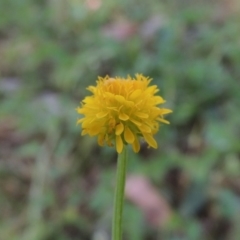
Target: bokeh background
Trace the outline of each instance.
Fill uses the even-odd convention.
[[[167,117],[172,124],[162,126],[156,137],[160,147],[156,150],[149,149],[143,144],[139,154],[130,153],[124,217],[124,240],[201,240],[235,240],[240,239],[240,117],[240,13],[238,0],[193,1],[181,0],[158,1],[68,0],[7,0],[0,3],[0,240],[110,240],[111,217],[116,166],[116,152],[111,148],[97,146],[96,139],[80,135],[80,127],[76,126],[77,114],[75,109],[87,93],[85,87],[96,82],[97,76],[125,76],[140,73],[151,77],[161,90],[161,94],[167,101],[165,106],[175,111]]]

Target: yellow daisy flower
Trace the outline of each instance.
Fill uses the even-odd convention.
[[[82,135],[98,136],[98,142],[100,146],[103,146],[105,142],[110,146],[115,145],[118,153],[122,152],[124,144],[131,144],[135,153],[140,150],[139,138],[143,138],[147,142],[150,147],[157,148],[157,143],[153,136],[159,129],[159,123],[170,123],[163,118],[165,114],[173,112],[169,109],[164,108],[160,108],[157,106],[165,102],[161,96],[155,95],[159,90],[156,85],[149,86],[151,79],[140,74],[136,74],[136,78],[127,77],[126,79],[118,77],[112,78],[107,76],[104,78],[99,77],[96,86],[91,86],[87,88],[92,94],[91,96],[87,96],[82,102],[80,107],[77,108],[77,113],[85,115],[76,122],[82,125]]]

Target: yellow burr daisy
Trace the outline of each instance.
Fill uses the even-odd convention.
[[[122,152],[124,144],[130,144],[135,152],[140,151],[140,145],[139,141],[141,137],[147,142],[150,147],[157,148],[157,143],[153,136],[154,134],[158,132],[160,123],[170,123],[164,119],[164,115],[173,112],[169,109],[158,107],[166,101],[162,97],[156,94],[159,90],[156,85],[149,86],[151,79],[140,74],[136,74],[135,78],[128,77],[124,78],[117,77],[113,78],[107,76],[103,78],[99,77],[96,86],[89,86],[87,89],[93,94],[84,98],[80,107],[77,108],[77,112],[83,116],[76,122],[82,125],[82,135],[98,136],[98,145],[103,146],[105,142],[110,146],[115,146],[118,153]]]

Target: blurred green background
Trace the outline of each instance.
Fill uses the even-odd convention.
[[[135,174],[147,178],[155,195],[166,200],[166,205],[160,207],[164,211],[169,211],[170,219],[164,224],[153,225],[140,206],[130,199],[126,200],[124,219],[124,240],[154,240],[158,239],[175,240],[222,239],[235,240],[240,239],[240,112],[240,15],[238,0],[200,1],[174,0],[164,1],[62,0],[2,0],[0,4],[0,240],[110,240],[111,217],[116,165],[116,156],[114,149],[97,147],[96,139],[80,135],[80,127],[75,125],[78,116],[75,109],[87,93],[85,87],[96,82],[97,76],[125,76],[140,73],[151,77],[161,90],[160,94],[167,100],[165,106],[175,111],[167,117],[172,125],[164,125],[156,137],[160,146],[158,150],[148,149],[144,144],[139,154],[130,153],[128,172],[130,176]],[[143,193],[137,199],[148,197]]]

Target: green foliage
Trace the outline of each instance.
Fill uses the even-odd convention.
[[[162,127],[157,137],[160,146],[159,150],[149,150],[144,146],[138,155],[130,153],[129,174],[141,174],[147,177],[169,204],[173,215],[169,223],[163,227],[154,227],[146,220],[142,210],[127,201],[124,216],[125,238],[133,240],[158,239],[172,240],[177,239],[238,239],[239,233],[240,190],[239,186],[240,172],[239,154],[240,150],[239,79],[240,79],[239,14],[237,2],[232,1],[236,9],[227,8],[221,0],[216,4],[202,1],[192,4],[188,1],[153,1],[147,2],[131,1],[75,1],[53,0],[49,1],[9,0],[0,2],[0,151],[0,240],[37,240],[108,239],[110,232],[116,157],[113,149],[97,147],[95,139],[80,136],[80,128],[76,124],[77,116],[75,109],[87,92],[85,88],[89,85],[94,84],[97,76],[111,75],[115,76],[142,73],[153,78],[153,83],[159,86],[162,94],[167,101],[166,106],[174,111],[169,117],[171,125]]]

